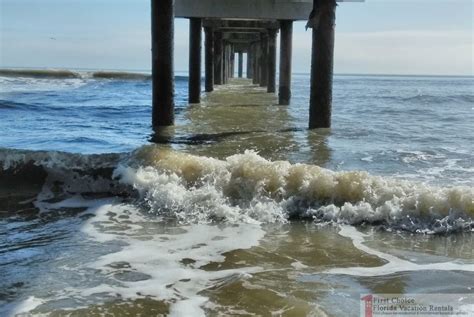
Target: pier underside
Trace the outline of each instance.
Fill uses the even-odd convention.
[[[323,128],[330,127],[331,121],[334,38],[336,0],[199,0],[152,0],[152,6],[153,106],[153,127],[172,125],[174,108],[172,75],[173,71],[173,55],[174,17],[190,18],[189,83],[189,103],[200,103],[201,71],[201,32],[205,30],[205,92],[214,92],[214,86],[227,84],[237,71],[238,78],[244,77],[244,53],[246,57],[246,76],[257,87],[265,87],[268,94],[278,93],[278,105],[291,105],[291,82],[292,42],[293,20],[308,20],[307,27],[312,28],[311,96],[310,101],[310,128]],[[276,76],[277,61],[276,42],[280,33],[280,54],[278,88]],[[342,2],[360,2],[364,0],[347,0]],[[234,66],[237,59],[238,67]]]

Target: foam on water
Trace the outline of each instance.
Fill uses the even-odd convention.
[[[264,233],[260,227],[255,225],[244,225],[220,227],[213,225],[196,225],[180,227],[176,232],[163,233],[150,231],[149,222],[159,223],[160,219],[146,219],[130,205],[102,205],[93,212],[97,216],[93,218],[84,226],[83,230],[101,242],[105,239],[118,239],[127,244],[121,251],[103,256],[95,262],[91,263],[90,267],[99,270],[106,275],[117,270],[110,267],[115,263],[128,263],[131,269],[144,276],[143,280],[122,281],[119,286],[104,285],[85,290],[80,294],[87,296],[98,293],[120,294],[124,298],[131,299],[149,296],[172,302],[176,301],[171,308],[172,316],[179,316],[191,312],[193,316],[204,315],[200,308],[208,299],[197,294],[208,287],[213,286],[220,281],[234,278],[245,279],[248,274],[261,270],[257,267],[248,267],[241,269],[214,271],[207,271],[199,269],[208,263],[223,261],[225,252],[237,249],[246,249],[258,244]],[[112,216],[114,220],[125,214],[130,217],[127,222],[127,236],[113,230],[118,224],[111,220],[110,212],[117,215]],[[235,240],[236,235],[241,238]]]
[[[204,308],[209,298],[199,294],[205,289],[237,280],[246,280],[254,273],[262,270],[258,267],[248,267],[215,271],[202,269],[206,265],[223,261],[225,253],[237,249],[248,249],[258,244],[265,233],[260,226],[245,224],[230,226],[206,225],[174,226],[165,222],[159,217],[147,217],[136,206],[106,199],[102,199],[87,202],[88,208],[83,214],[94,215],[81,226],[81,230],[91,239],[99,243],[97,248],[108,243],[119,243],[121,247],[117,252],[109,252],[99,257],[90,256],[89,260],[82,266],[64,267],[63,270],[72,270],[80,274],[92,269],[96,272],[95,277],[101,284],[84,285],[57,290],[48,293],[48,298],[28,298],[20,303],[15,303],[5,309],[13,316],[19,313],[41,313],[42,306],[66,300],[64,311],[78,307],[68,307],[67,300],[72,298],[81,303],[87,302],[91,298],[100,303],[103,298],[110,300],[115,298],[125,301],[144,299],[166,302],[170,307],[170,316],[204,316]],[[49,209],[80,205],[81,200],[70,200],[58,204],[50,205]]]
[[[353,171],[334,171],[309,164],[292,164],[287,161],[269,161],[251,151],[231,156],[223,160],[200,156],[196,156],[154,146],[145,146],[128,155],[84,155],[55,152],[37,152],[8,150],[0,151],[0,165],[9,177],[21,176],[21,168],[29,164],[45,170],[47,175],[42,195],[51,198],[57,191],[47,192],[59,182],[65,194],[96,193],[106,193],[131,196],[138,194],[138,202],[146,204],[152,213],[175,218],[184,223],[207,223],[217,221],[232,223],[283,223],[292,218],[302,218],[313,219],[318,222],[333,222],[357,225],[365,223],[418,232],[434,233],[464,231],[471,231],[473,227],[474,205],[474,188],[466,186],[438,187],[415,182],[371,175],[367,172]]]
[[[231,222],[283,222],[292,217],[313,218],[317,221],[332,221],[357,225],[362,223],[381,224],[412,231],[435,232],[446,232],[464,230],[471,230],[474,211],[474,189],[469,187],[458,187],[444,188],[372,175],[365,172],[336,172],[313,165],[301,164],[291,164],[286,161],[268,161],[252,151],[228,157],[225,161],[150,147],[143,147],[133,155],[133,162],[118,167],[113,174],[124,183],[135,187],[154,213],[163,214],[171,213],[182,221],[199,222],[219,219]]]
[[[8,93],[20,93],[18,92],[30,93],[34,92],[39,93],[47,91],[59,91],[69,89],[75,89],[85,85],[90,81],[86,78],[76,77],[65,78],[58,82],[58,80],[54,78],[46,77],[42,78],[28,77],[25,78],[21,77],[0,77],[0,92],[5,94]]]
[[[18,304],[19,303],[13,303],[2,309],[3,310],[8,312],[9,316],[25,316],[29,315],[29,311],[30,312],[45,302],[45,300],[40,299],[33,296],[30,296],[25,300]]]
[[[388,275],[400,272],[415,271],[459,271],[474,272],[474,264],[469,264],[462,261],[458,263],[454,261],[435,263],[420,264],[405,260],[391,254],[368,247],[365,243],[367,238],[371,236],[370,234],[365,234],[350,226],[341,226],[339,233],[342,236],[351,239],[354,247],[364,252],[378,257],[386,261],[386,264],[378,267],[354,267],[336,268],[328,270],[324,273],[331,274],[339,274],[357,276],[379,276]]]

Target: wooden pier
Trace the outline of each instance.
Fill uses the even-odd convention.
[[[278,100],[280,105],[289,105],[291,98],[292,43],[293,21],[304,20],[312,31],[311,87],[309,111],[310,113],[309,128],[328,128],[331,124],[332,92],[336,0],[152,0],[152,56],[153,106],[152,123],[154,127],[174,125],[174,87],[173,58],[174,18],[186,18],[190,19],[189,42],[189,103],[199,103],[201,91],[201,40],[203,27],[205,36],[205,92],[212,92],[215,85],[225,85],[234,75],[234,57],[238,55],[238,77],[243,78],[243,55],[247,56],[246,75],[256,85],[267,88],[268,93],[276,93],[276,45],[277,33],[280,32],[280,58],[278,88]],[[363,2],[363,0],[339,0],[336,2]]]

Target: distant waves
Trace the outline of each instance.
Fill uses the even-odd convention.
[[[0,69],[0,76],[7,77],[18,77],[39,78],[58,79],[79,78],[86,79],[90,78],[99,79],[132,80],[151,80],[151,74],[147,73],[114,71],[96,71],[92,72],[82,71],[80,72],[76,71],[47,69]],[[175,76],[175,80],[184,80],[188,78],[188,76]]]
[[[23,77],[46,78],[58,78],[62,79],[67,78],[81,78],[80,74],[67,70],[38,70],[16,69],[0,69],[0,76],[15,77]]]

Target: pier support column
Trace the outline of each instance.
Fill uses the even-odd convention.
[[[334,39],[335,35],[336,0],[313,0],[313,9],[317,16],[313,19],[312,42],[311,79],[310,108],[309,125],[309,129],[318,128],[329,128],[331,124],[332,90],[333,78]]]
[[[258,42],[254,42],[252,45],[253,53],[254,56],[253,61],[253,76],[252,80],[253,84],[259,84],[259,44]]]
[[[260,75],[259,77],[260,87],[265,87],[267,86],[268,76],[268,65],[267,61],[268,57],[268,35],[263,33],[261,35],[261,42],[260,49],[261,47],[260,62]]]
[[[276,89],[276,82],[275,84],[276,76],[276,37],[277,31],[274,29],[270,29],[268,32],[268,56],[267,61],[268,59],[267,80],[267,93],[275,93]]]
[[[289,105],[291,97],[291,84],[292,62],[292,41],[293,25],[293,21],[289,20],[280,21],[281,30],[280,37],[280,56],[279,79],[279,105]]]
[[[234,78],[235,72],[235,53],[233,44],[230,44],[230,78]]]
[[[212,92],[214,88],[213,86],[214,84],[214,34],[212,28],[206,26],[205,31],[205,92]]]
[[[246,75],[247,79],[253,78],[253,49],[252,44],[250,44],[247,50],[247,56],[246,71]]]
[[[243,53],[244,52],[240,51],[238,53],[238,77],[241,78],[243,77]]]
[[[199,18],[190,18],[190,25],[189,36],[190,40],[189,49],[189,88],[188,93],[189,99],[189,103],[200,103],[201,81],[201,46],[202,34],[201,30],[202,26],[202,20]]]
[[[227,46],[226,68],[227,72],[226,80],[226,82],[227,84],[231,76],[231,47],[229,43]]]
[[[229,66],[228,57],[228,44],[224,42],[223,47],[223,61],[222,66],[223,64],[223,84],[227,84],[228,80],[228,64]]]
[[[222,85],[223,83],[223,49],[222,32],[215,32],[214,35],[214,83],[217,85]]]
[[[174,71],[173,67],[174,25],[174,0],[162,0],[164,1],[151,0],[152,30],[152,123],[153,127],[168,126],[174,124]]]

